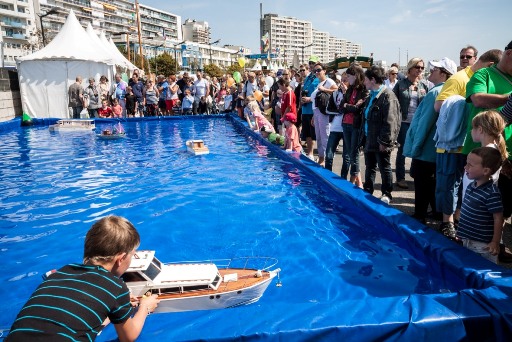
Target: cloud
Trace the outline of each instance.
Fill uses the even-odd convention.
[[[398,24],[407,20],[411,17],[412,13],[412,11],[410,10],[405,10],[400,13],[390,18],[389,22],[392,24]]]

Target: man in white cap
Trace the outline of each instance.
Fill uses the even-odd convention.
[[[433,138],[436,131],[436,123],[439,115],[434,108],[434,103],[436,98],[447,79],[457,72],[457,66],[455,62],[450,59],[445,57],[439,61],[430,61],[430,77],[427,79],[435,85],[426,95],[416,110],[410,125],[405,141],[403,152],[404,156],[412,158],[410,173],[414,180],[415,196],[415,212],[413,216],[418,220],[425,223],[429,205],[431,206],[433,212],[436,212],[435,191],[436,157],[436,148]]]

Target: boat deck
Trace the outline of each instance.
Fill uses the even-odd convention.
[[[160,294],[158,299],[164,299],[188,297],[203,295],[215,295],[238,290],[242,290],[267,280],[270,278],[269,272],[262,271],[262,277],[255,277],[256,271],[251,269],[219,269],[219,272],[223,277],[228,274],[238,273],[238,281],[223,282],[219,285],[218,290],[206,289],[200,289],[192,291],[187,291],[182,293],[176,292],[171,292]]]

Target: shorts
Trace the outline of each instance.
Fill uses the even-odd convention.
[[[165,100],[166,108],[167,111],[170,111],[176,106],[178,99],[172,99],[170,100]]]
[[[306,140],[306,138],[311,138],[312,140],[316,140],[315,128],[311,123],[311,122],[313,118],[313,114],[302,114],[302,125],[301,136],[302,140]]]
[[[487,248],[488,243],[479,241],[472,240],[464,238],[461,238],[464,247],[478,254],[488,260],[496,264],[498,263],[498,255],[492,255]]]

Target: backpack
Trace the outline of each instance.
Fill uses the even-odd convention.
[[[343,97],[343,95],[340,90],[337,90],[330,95],[328,103],[326,110],[327,113],[333,115],[341,114],[341,112],[338,107],[337,100],[339,97],[341,92],[341,96]]]
[[[318,91],[315,97],[315,105],[319,110],[322,114],[327,114],[327,109],[328,103],[329,105],[330,94],[326,93],[327,92]]]

